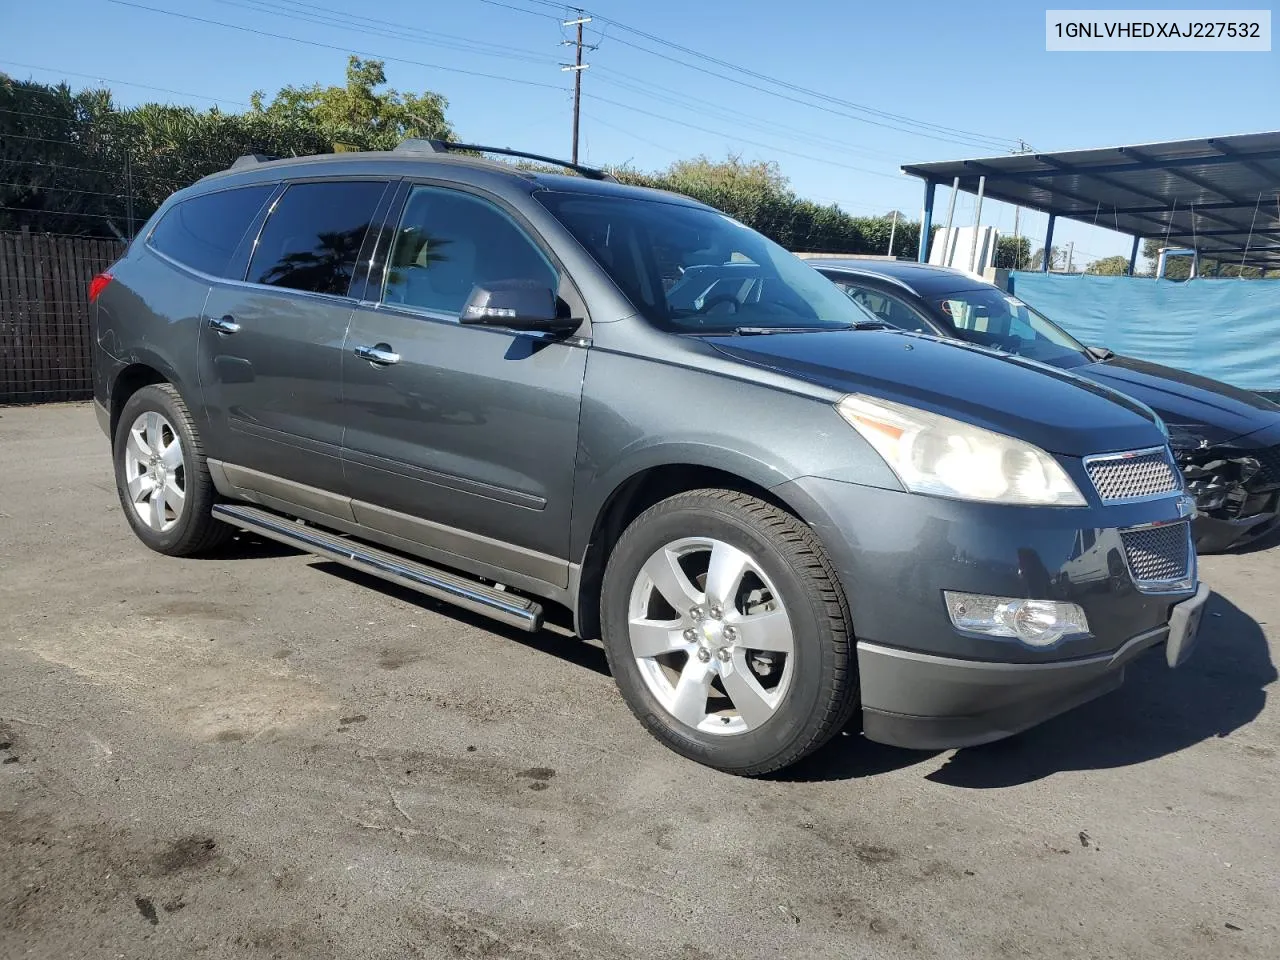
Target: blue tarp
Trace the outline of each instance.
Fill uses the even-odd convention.
[[[1010,275],[1010,291],[1088,345],[1105,346],[1121,354],[1182,369],[1250,390],[1280,391],[1280,280],[1199,279],[1183,282],[1142,278],[1015,272]]]

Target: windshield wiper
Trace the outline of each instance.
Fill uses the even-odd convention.
[[[868,329],[881,326],[881,324],[867,321],[853,324],[847,324],[817,327],[747,326],[739,326],[732,330],[733,335],[747,336],[817,332],[823,332],[844,331],[856,329]],[[863,323],[871,324],[864,328]]]

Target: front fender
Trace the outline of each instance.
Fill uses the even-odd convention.
[[[840,416],[827,400],[732,376],[653,362],[631,355],[601,352],[590,356],[585,379],[576,468],[570,556],[582,557],[600,512],[623,483],[645,471],[659,466],[684,465],[721,470],[765,489],[805,476],[818,476],[900,490],[900,483],[882,459]]]

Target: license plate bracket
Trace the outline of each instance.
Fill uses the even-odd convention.
[[[1186,662],[1197,642],[1206,603],[1211,592],[1207,584],[1201,582],[1194,596],[1175,605],[1171,611],[1168,639],[1166,645],[1166,657],[1169,667],[1175,668]]]

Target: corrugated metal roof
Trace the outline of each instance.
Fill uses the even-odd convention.
[[[1168,246],[1198,247],[1202,256],[1255,266],[1280,268],[1280,131],[1052,153],[1033,153],[905,165],[902,171],[946,186],[959,176],[961,190],[976,193],[980,177],[986,175],[985,196],[1079,221],[1103,226],[1141,237],[1168,237]]]

